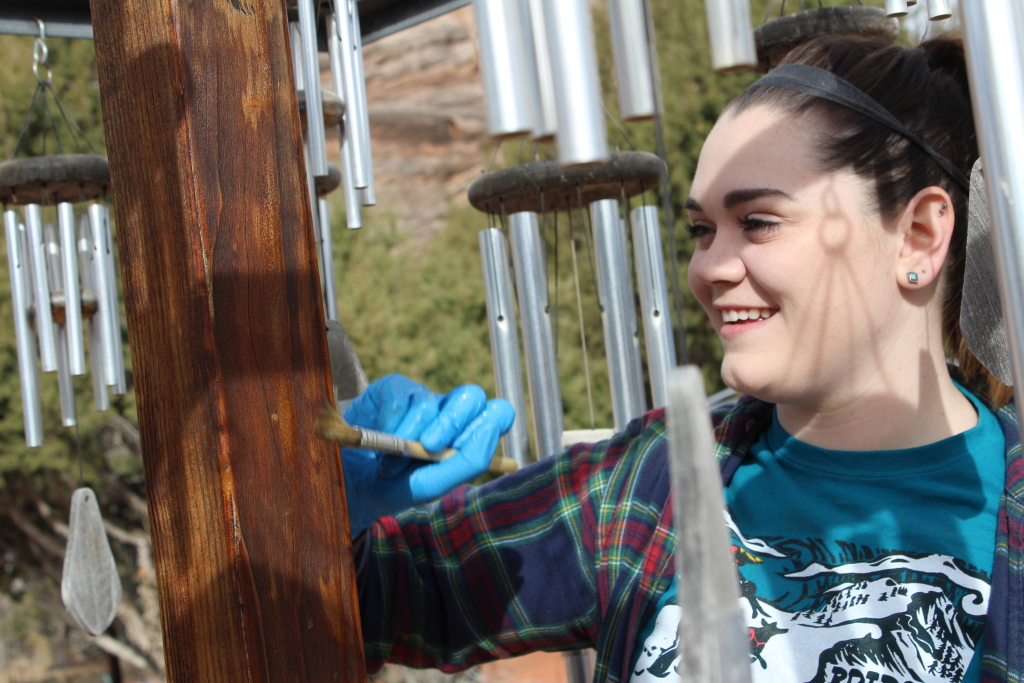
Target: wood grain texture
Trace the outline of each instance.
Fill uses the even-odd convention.
[[[364,681],[365,674],[341,469],[337,450],[314,435],[313,422],[332,391],[303,161],[284,6],[277,0],[92,0],[91,6],[150,511],[169,681]]]

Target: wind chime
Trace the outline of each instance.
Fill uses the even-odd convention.
[[[518,295],[536,452],[541,457],[559,452],[569,442],[608,434],[613,430],[565,433],[552,323],[555,310],[549,296],[543,226],[560,212],[569,216],[572,263],[577,264],[577,238],[581,235],[593,262],[603,326],[613,408],[614,431],[649,409],[666,404],[666,377],[676,361],[658,207],[645,202],[666,180],[665,161],[651,152],[609,152],[589,3],[585,0],[476,0],[475,7],[491,137],[531,136],[535,141],[556,140],[558,159],[539,160],[486,174],[469,187],[470,204],[487,214],[492,225],[480,235],[497,394],[513,402],[519,416],[503,443],[507,455],[526,465],[529,452],[514,292]],[[626,121],[652,120],[660,116],[660,90],[653,47],[651,16],[646,0],[608,0],[621,117]],[[638,316],[643,325],[651,399],[647,397],[642,369]],[[641,306],[639,317],[635,307],[634,272],[637,276]],[[585,337],[581,304],[577,300],[581,337]],[[633,264],[629,259],[629,234],[633,243]],[[579,265],[574,268],[578,291]],[[584,366],[590,367],[584,346]]]
[[[109,392],[123,396],[126,386],[109,210],[98,201],[110,192],[107,159],[98,154],[64,108],[53,88],[44,23],[37,20],[40,33],[33,46],[33,70],[38,82],[12,156],[16,158],[25,141],[34,112],[43,125],[43,156],[11,160],[0,164],[0,200],[5,204],[4,219],[26,439],[28,447],[40,447],[43,437],[39,370],[57,373],[62,425],[78,429],[73,377],[86,374],[83,322],[87,330],[95,409],[109,410]],[[79,445],[79,488],[73,493],[61,593],[66,608],[80,626],[94,636],[103,633],[113,620],[123,591],[105,531],[95,493],[82,483],[81,453]],[[49,102],[53,101],[78,153],[66,154]],[[59,155],[46,155],[47,136],[52,133]],[[6,209],[7,205],[20,205],[23,210]],[[83,153],[83,141],[91,153]]]
[[[668,372],[677,364],[662,246],[659,208],[645,201],[668,182],[663,156],[639,151],[609,152],[589,0],[474,0],[490,135],[497,140],[522,136],[541,142],[555,139],[558,159],[537,160],[482,175],[469,186],[469,203],[488,215],[489,227],[479,233],[497,395],[512,402],[518,417],[503,441],[505,455],[524,465],[531,460],[519,341],[521,327],[534,432],[534,452],[540,457],[556,454],[572,443],[604,439],[647,411],[649,403],[644,381],[633,277],[637,275],[652,405],[666,405]],[[581,342],[592,430],[565,431],[552,320],[559,307],[549,294],[545,232],[549,221],[554,221],[557,245],[557,215],[567,215]],[[626,121],[660,120],[661,106],[650,9],[646,0],[608,0],[621,117]],[[594,430],[592,393],[579,284],[578,240],[582,238],[595,280],[605,339],[614,424]],[[579,683],[593,677],[590,653],[566,653],[570,680]],[[629,234],[633,245],[633,264],[629,261]]]
[[[356,0],[339,0],[322,4],[313,0],[298,0],[289,12],[293,67],[302,123],[306,168],[319,262],[326,317],[333,322],[338,320],[332,248],[333,238],[327,194],[342,186],[344,192],[347,229],[362,228],[362,207],[376,205],[362,49],[361,32]],[[322,89],[320,82],[318,28],[325,26],[327,48],[334,91]],[[332,127],[339,131],[340,156],[338,165],[328,163],[325,133]]]

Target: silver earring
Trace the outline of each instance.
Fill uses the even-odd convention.
[[[938,214],[939,216],[943,216],[948,208],[947,203],[943,202],[940,207]]]
[[[907,273],[907,279],[910,284],[918,284],[919,280],[918,274],[912,271]]]

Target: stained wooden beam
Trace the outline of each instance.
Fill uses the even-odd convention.
[[[312,225],[302,168],[301,141],[284,6],[280,0],[92,0],[91,7],[149,505],[169,681],[181,682],[364,681],[365,675],[341,470],[337,451],[314,435],[313,424],[331,390]]]

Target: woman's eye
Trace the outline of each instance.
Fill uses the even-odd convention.
[[[770,231],[777,228],[780,224],[776,221],[773,221],[749,216],[740,219],[739,224],[745,232],[757,232],[757,233]]]
[[[692,239],[698,239],[712,233],[712,229],[706,225],[697,223],[699,224],[687,224],[686,229]]]

